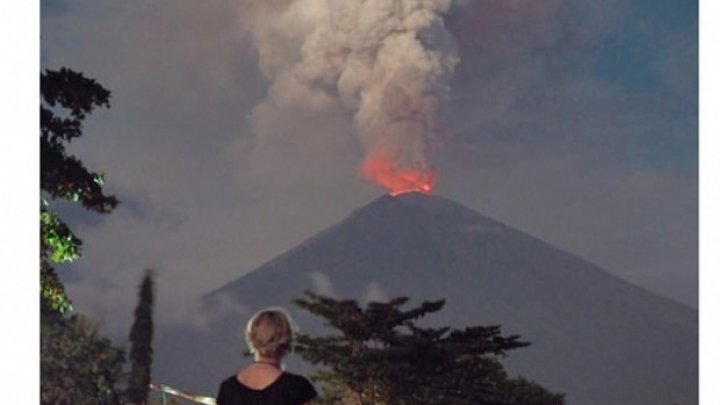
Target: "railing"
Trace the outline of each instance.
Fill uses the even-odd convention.
[[[177,397],[189,400],[197,403],[209,405],[216,405],[216,401],[214,397],[209,397],[191,393],[174,388],[167,385],[161,384],[157,384],[151,383],[150,388],[151,390],[160,392],[162,396],[162,403],[167,405],[167,395],[171,395]]]

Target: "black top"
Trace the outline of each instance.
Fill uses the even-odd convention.
[[[225,380],[221,383],[216,403],[219,405],[300,405],[308,402],[318,395],[312,384],[305,378],[301,376],[285,372],[283,372],[275,381],[263,389],[254,389],[246,386],[239,382],[235,375]]]

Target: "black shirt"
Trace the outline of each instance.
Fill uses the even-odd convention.
[[[275,381],[263,389],[255,389],[247,387],[238,381],[235,375],[225,380],[221,383],[216,403],[219,405],[299,405],[304,404],[316,397],[317,393],[312,384],[304,377],[290,373],[283,372]]]

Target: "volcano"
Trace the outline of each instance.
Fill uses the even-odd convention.
[[[466,326],[500,324],[504,334],[520,334],[531,346],[513,351],[502,361],[511,375],[523,375],[554,391],[567,393],[567,404],[690,404],[698,401],[698,316],[695,310],[631,284],[584,260],[442,197],[411,193],[396,197],[384,196],[357,210],[347,218],[238,279],[206,295],[205,299],[209,308],[227,307],[228,302],[249,312],[270,305],[284,305],[290,309],[305,333],[317,333],[322,327],[317,319],[309,319],[290,304],[290,300],[308,290],[341,298],[353,298],[363,302],[406,296],[416,301],[446,298],[446,308],[427,319],[429,325]],[[235,346],[245,318],[237,314],[214,323],[214,335],[233,336]],[[218,362],[227,361],[229,371],[237,366],[236,361],[217,358]]]

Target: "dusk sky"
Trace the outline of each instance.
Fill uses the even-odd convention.
[[[322,105],[311,112],[279,103],[270,90],[277,71],[298,63],[300,40],[278,34],[283,29],[303,31],[315,0],[249,0],[41,1],[41,68],[54,69],[66,66],[95,79],[112,92],[111,108],[94,112],[86,122],[83,136],[69,148],[91,169],[106,172],[108,190],[122,202],[114,212],[103,217],[63,203],[58,209],[84,242],[84,258],[60,271],[78,312],[101,317],[110,335],[125,336],[129,330],[138,284],[145,267],[158,272],[158,321],[202,326],[203,318],[195,309],[199,296],[240,276],[345,217],[385,192],[357,174],[367,151],[350,112],[339,103]],[[692,307],[698,307],[698,76],[697,2],[680,0],[468,0],[455,2],[443,19],[454,40],[459,61],[448,81],[450,91],[442,107],[441,141],[426,150],[427,161],[438,169],[437,193],[581,257],[631,282]],[[262,36],[274,32],[271,54],[259,57]],[[290,26],[277,28],[272,16],[281,16]]]

